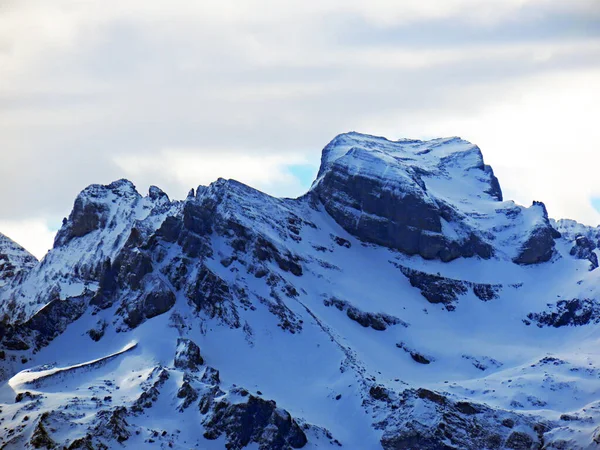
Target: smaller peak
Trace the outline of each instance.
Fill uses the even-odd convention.
[[[540,208],[545,218],[548,219],[548,214],[546,206],[542,201],[538,201],[534,200],[532,204],[532,207],[535,207]]]
[[[134,184],[129,180],[123,178],[118,180],[114,181],[108,185],[106,187],[114,192],[119,192],[123,193],[128,192],[132,192],[137,193],[137,190]]]
[[[78,196],[78,198],[103,198],[110,192],[121,197],[136,197],[140,196],[134,184],[130,181],[126,179],[121,179],[114,181],[107,185],[97,184],[92,184],[83,189]]]
[[[169,198],[167,194],[161,189],[156,186],[152,185],[149,188],[148,195],[150,199],[154,201],[167,199],[165,200],[169,201]]]
[[[256,189],[234,179],[229,179],[219,178],[201,191],[199,189],[197,197],[204,194],[221,196],[226,195],[239,195],[244,196],[258,192]]]

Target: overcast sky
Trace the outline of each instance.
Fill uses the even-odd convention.
[[[144,194],[152,183],[162,188],[173,198],[184,198],[189,188],[223,177],[237,179],[278,197],[303,194],[317,169],[321,149],[338,133],[354,130],[395,139],[459,136],[478,144],[499,178],[506,197],[528,206],[534,199],[545,201],[551,216],[573,218],[592,225],[600,224],[600,181],[600,2],[596,0],[448,0],[240,1],[73,0],[0,0],[0,230],[40,257],[46,252],[63,217],[68,215],[78,192],[91,183],[105,183],[124,177],[131,179]]]

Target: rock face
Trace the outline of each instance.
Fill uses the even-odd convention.
[[[498,294],[501,290],[503,286],[500,284],[490,284],[478,283],[448,278],[415,270],[398,264],[393,264],[398,267],[405,276],[409,279],[411,286],[419,289],[421,293],[430,303],[437,304],[439,303],[444,304],[447,309],[454,310],[454,304],[460,297],[466,295],[470,290],[478,298],[483,301],[488,301],[498,298]]]
[[[217,404],[210,420],[205,423],[206,428],[205,437],[209,439],[216,439],[223,433],[227,435],[228,441],[227,448],[234,450],[240,450],[252,442],[257,443],[260,450],[284,450],[292,448],[296,449],[304,447],[307,442],[306,435],[292,418],[288,412],[277,408],[275,402],[262,399],[249,394],[247,402],[234,404],[221,403]]]
[[[515,264],[528,265],[541,263],[549,261],[552,257],[554,253],[555,242],[554,239],[561,237],[560,233],[552,227],[549,221],[546,208],[543,203],[534,201],[533,208],[541,209],[542,217],[542,221],[533,228],[526,241],[522,246],[518,255],[514,260]]]
[[[191,190],[184,200],[174,200],[154,185],[143,197],[128,180],[88,187],[78,197],[51,250],[39,264],[22,247],[0,237],[0,448],[37,448],[98,449],[121,448],[245,448],[276,449],[309,448],[419,449],[588,448],[598,439],[600,397],[593,382],[600,377],[600,355],[593,326],[600,322],[598,271],[586,271],[579,258],[594,263],[600,231],[570,221],[550,221],[544,205],[536,201],[529,209],[504,200],[498,181],[477,147],[459,138],[393,141],[350,132],[334,139],[324,150],[318,177],[308,194],[296,199],[276,199],[238,182],[224,179]]]
[[[362,311],[345,301],[335,298],[331,298],[323,302],[325,306],[333,306],[340,311],[345,311],[348,317],[352,320],[358,323],[365,328],[369,327],[378,331],[385,331],[389,326],[400,325],[407,327],[408,325],[400,319],[384,313],[372,313]]]
[[[196,373],[204,363],[204,361],[200,353],[200,348],[191,340],[183,338],[179,338],[177,341],[176,356],[175,354],[174,365],[175,367],[183,370],[188,370]]]
[[[63,226],[59,231],[55,239],[55,247],[63,246],[76,238],[82,237],[93,231],[106,227],[111,216],[110,203],[106,200],[117,198],[125,200],[133,206],[140,196],[135,189],[135,187],[129,180],[120,180],[114,182],[107,186],[95,185],[90,186],[79,195],[75,201],[72,211],[68,219],[63,220]]]
[[[444,233],[443,226],[457,222],[455,211],[441,198],[427,188],[427,178],[445,171],[446,167],[459,168],[465,172],[475,170],[479,171],[478,177],[488,180],[484,192],[496,201],[502,198],[498,182],[490,168],[484,165],[479,148],[459,139],[427,142],[415,141],[390,142],[383,138],[366,139],[361,135],[351,133],[335,138],[324,150],[319,174],[312,191],[323,204],[330,215],[349,232],[366,241],[394,248],[410,255],[418,254],[427,259],[437,258],[448,261],[461,257],[479,256],[486,259],[492,257],[493,249],[476,232],[465,227],[462,239],[454,239]],[[455,153],[448,155],[445,146],[455,147]],[[418,156],[427,161],[424,168],[421,160],[416,164]]]

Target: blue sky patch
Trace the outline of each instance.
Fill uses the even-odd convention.
[[[288,171],[296,178],[300,181],[301,185],[307,189],[309,188],[316,177],[318,170],[318,166],[311,164],[297,164],[288,166]]]

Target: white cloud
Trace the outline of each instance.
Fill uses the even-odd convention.
[[[0,220],[0,229],[2,233],[25,248],[40,260],[52,247],[56,230],[51,230],[47,225],[44,219],[35,218],[33,219],[16,221],[4,220]]]
[[[419,116],[398,125],[389,119],[382,118],[364,126],[388,135],[409,134],[425,137],[458,135],[479,145],[488,164],[492,165],[504,191],[505,198],[528,206],[534,200],[544,201],[552,218],[575,218],[591,225],[600,224],[600,214],[591,204],[592,197],[600,197],[600,183],[596,182],[600,163],[600,127],[596,124],[600,113],[600,70],[576,73],[561,73],[550,76],[536,77],[502,85],[503,98],[472,114]]]
[[[255,155],[250,152],[212,149],[208,150],[180,149],[166,149],[155,155],[121,155],[115,157],[115,162],[126,174],[131,179],[148,185],[157,179],[162,179],[175,191],[170,193],[182,199],[184,192],[199,185],[208,185],[218,177],[234,179],[271,194],[281,196],[300,196],[305,187],[289,170],[289,166],[307,164],[306,158],[301,155],[288,154],[284,155],[271,154],[263,155],[259,154]]]

